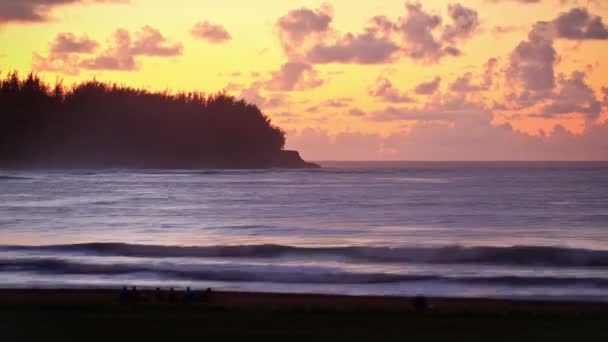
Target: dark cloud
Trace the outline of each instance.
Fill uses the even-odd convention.
[[[129,71],[136,70],[138,66],[135,60],[135,55],[131,52],[132,42],[130,34],[126,29],[118,29],[114,34],[111,40],[110,46],[103,52],[96,56],[83,59],[79,64],[83,69],[100,70],[116,70]]]
[[[220,25],[212,24],[207,21],[203,22],[199,22],[192,28],[191,33],[194,37],[201,39],[213,44],[220,44],[228,41],[232,39],[230,34],[227,29]]]
[[[240,85],[230,84],[227,88],[237,91],[240,90],[238,97],[245,99],[247,102],[252,103],[256,105],[262,109],[271,109],[280,107],[284,106],[289,102],[286,96],[282,94],[278,94],[264,95],[261,93],[263,85],[262,82],[255,82],[250,85],[245,87]]]
[[[276,29],[282,46],[287,55],[291,55],[294,50],[299,50],[304,42],[309,38],[324,34],[330,30],[330,25],[332,21],[332,9],[328,6],[323,6],[321,9],[313,10],[306,8],[302,8],[290,11],[284,16],[279,19],[276,25]]]
[[[490,122],[492,119],[492,113],[484,104],[476,102],[469,101],[463,97],[452,97],[436,102],[430,102],[421,107],[395,107],[389,106],[383,110],[374,112],[371,118],[376,121],[443,121],[447,122],[472,121]]]
[[[395,103],[409,103],[416,102],[416,100],[405,92],[401,92],[394,87],[390,80],[384,77],[379,77],[376,81],[374,85],[370,88],[369,93],[372,96],[380,98],[386,102]]]
[[[468,72],[457,78],[450,84],[449,89],[452,91],[460,93],[471,93],[483,91],[490,89],[494,83],[494,79],[498,76],[497,70],[498,60],[495,58],[489,58],[484,67],[483,73],[477,78],[472,72]],[[480,77],[480,81],[475,79]]]
[[[49,55],[44,57],[36,53],[33,54],[33,61],[34,69],[38,71],[61,72],[66,74],[75,75],[79,74],[79,59],[82,54],[92,54],[96,51],[100,44],[96,41],[89,38],[85,35],[79,37],[71,33],[59,33],[49,47]]]
[[[593,39],[608,39],[608,31],[603,23],[602,18],[591,14],[585,8],[574,8],[567,12],[562,13],[553,20],[548,22],[536,22],[529,34],[527,40],[520,42],[510,55],[509,65],[506,70],[507,79],[512,92],[506,98],[514,104],[513,109],[521,109],[549,101],[551,102],[539,116],[546,117],[552,117],[576,110],[592,117],[597,115],[600,105],[586,97],[586,108],[573,98],[570,105],[563,101],[556,101],[555,97],[560,95],[555,92],[556,83],[555,66],[559,62],[559,57],[554,47],[554,41],[560,39],[580,40]],[[578,74],[568,81],[562,77],[560,81],[560,89],[568,91],[561,95],[565,96],[576,93],[575,89],[588,94],[590,90],[585,88],[582,75]]]
[[[458,77],[455,81],[450,84],[449,89],[456,92],[466,93],[467,92],[477,92],[483,90],[483,86],[477,84],[473,84],[473,73],[467,72],[462,76]]]
[[[472,36],[479,26],[479,22],[478,13],[474,10],[463,6],[459,4],[450,4],[448,7],[448,12],[453,23],[446,26],[442,34],[442,39],[447,42],[453,43],[460,39],[466,39]]]
[[[415,91],[417,94],[424,95],[429,95],[435,93],[438,89],[440,85],[441,81],[441,77],[435,77],[432,81],[426,82],[421,83],[416,86]]]
[[[89,38],[85,35],[78,37],[72,33],[59,33],[51,45],[50,50],[50,54],[78,53],[92,53],[98,48],[99,44],[98,42]]]
[[[492,87],[494,83],[494,79],[498,76],[497,68],[498,64],[498,59],[494,58],[489,58],[485,65],[485,68],[483,78],[483,87],[484,89],[488,89]]]
[[[461,55],[460,49],[452,45],[459,40],[464,40],[470,38],[479,26],[478,14],[475,10],[467,8],[459,4],[453,4],[448,6],[448,10],[452,23],[442,28],[442,19],[440,16],[431,14],[425,11],[420,3],[413,4],[408,2],[406,5],[407,15],[399,20],[399,29],[404,38],[405,45],[404,50],[406,55],[414,59],[423,60],[429,62],[436,62],[442,58],[448,56],[457,56]]]
[[[579,40],[592,39],[603,40],[608,39],[608,27],[603,22],[601,17],[590,14],[586,8],[573,8],[568,12],[560,14],[553,22],[557,37],[566,39]]]
[[[587,119],[594,120],[598,118],[601,112],[602,107],[602,103],[597,99],[594,90],[587,84],[585,73],[578,71],[573,73],[568,77],[560,76],[558,82],[559,90],[550,96],[550,102],[542,108],[542,112],[536,116],[547,118],[555,118],[564,115],[575,113],[583,114]]]
[[[132,39],[130,32],[124,29],[118,29],[112,36],[104,50],[98,54],[94,55],[100,44],[84,36],[79,38],[71,33],[60,33],[51,44],[49,55],[44,57],[34,53],[34,70],[61,72],[69,74],[78,74],[80,69],[99,70],[111,70],[132,71],[138,69],[139,65],[137,57],[173,57],[180,56],[183,52],[183,45],[179,43],[172,43],[162,35],[160,31],[150,26],[144,26],[140,31],[136,32],[135,39]]]
[[[318,87],[325,83],[324,81],[318,78],[318,72],[309,64],[297,62],[288,62],[283,65],[280,70],[273,72],[271,80],[265,82],[265,87],[268,89],[278,91],[287,91],[308,89]]]
[[[369,32],[359,35],[348,34],[332,44],[322,44],[314,46],[307,54],[307,59],[313,63],[325,64],[326,63],[346,63],[369,64],[375,64],[386,63],[392,61],[395,53],[400,49],[396,44],[387,38],[377,37]]]
[[[365,116],[365,112],[357,108],[351,108],[348,112],[349,115],[356,117],[361,117]]]
[[[56,7],[73,4],[100,3],[112,2],[113,3],[120,3],[129,2],[126,0],[2,0],[0,3],[0,24],[11,22],[20,22],[24,23],[31,22],[43,22],[51,20],[51,11]]]
[[[412,4],[407,2],[406,7],[407,13],[406,17],[402,18],[399,27],[405,39],[405,53],[410,57],[414,59],[419,59],[436,60],[441,58],[447,53],[440,39],[436,38],[433,32],[441,26],[442,20],[440,16],[430,14],[424,11],[420,3]],[[452,54],[460,54],[456,51],[453,51]]]
[[[510,64],[507,71],[508,79],[517,83],[524,87],[528,91],[540,91],[553,89],[555,85],[554,67],[558,57],[553,44],[550,25],[545,22],[538,22],[529,34],[527,40],[520,42],[510,56]]]
[[[145,56],[168,57],[180,56],[183,52],[183,45],[180,43],[171,43],[163,36],[159,30],[149,26],[144,26],[141,30],[136,33],[132,47],[130,47],[130,53],[135,56]]]
[[[331,10],[325,8],[314,10],[304,8],[292,11],[280,18],[276,26],[281,44],[287,57],[291,60],[306,61],[313,64],[338,63],[374,64],[391,63],[404,56],[417,60],[432,63],[439,61],[443,57],[461,55],[461,50],[455,44],[469,39],[476,31],[479,25],[478,15],[476,11],[458,4],[449,5],[448,10],[451,23],[443,27],[441,16],[427,13],[420,4],[405,3],[406,15],[394,21],[384,16],[376,16],[371,18],[360,33],[339,33],[331,27],[332,18]]]

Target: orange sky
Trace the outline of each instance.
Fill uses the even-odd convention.
[[[607,98],[608,65],[604,62],[608,51],[608,5],[600,1],[523,0],[425,1],[421,4],[401,0],[367,1],[226,0],[222,2],[201,0],[162,1],[158,0],[103,1],[99,0],[4,0],[0,2],[0,71],[36,72],[49,81],[61,80],[71,83],[93,78],[157,90],[196,90],[212,93],[222,89],[256,103],[288,133],[288,147],[298,149],[309,159],[608,159]]]

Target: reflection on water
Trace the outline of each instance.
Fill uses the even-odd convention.
[[[321,170],[161,171],[106,170],[102,171],[0,171],[0,245],[57,245],[96,242],[117,242],[145,245],[186,246],[265,245],[324,247],[356,246],[404,248],[450,246],[554,246],[592,250],[608,250],[608,163],[326,163]],[[563,286],[536,286],[531,295],[563,291],[566,286],[573,287],[566,278],[582,277],[581,286],[605,293],[596,268],[572,268],[576,274],[567,273],[563,267],[553,270],[544,265],[468,265],[419,264],[402,260],[393,264],[356,261],[332,256],[283,257],[266,260],[192,258],[186,261],[166,260],[173,267],[184,262],[194,266],[197,276],[182,277],[143,267],[151,262],[150,258],[124,260],[109,256],[30,255],[31,251],[0,251],[0,259],[21,258],[48,258],[90,264],[112,263],[143,266],[138,270],[117,274],[48,275],[39,268],[3,273],[3,283],[54,284],[117,284],[128,280],[154,283],[168,279],[173,281],[220,282],[226,287],[251,288],[255,282],[276,284],[276,290],[328,288],[376,293],[400,293],[424,286],[384,276],[437,276],[443,279],[425,279],[437,285],[433,289],[457,288],[464,293],[487,291],[514,295],[523,291],[510,277],[528,278],[534,275],[557,279]],[[259,261],[274,269],[268,272],[288,277],[296,266],[300,272],[311,261],[326,268],[309,270],[327,278],[336,273],[336,279],[361,272],[380,280],[373,285],[360,283],[355,286],[303,283],[301,279],[285,284],[270,276],[260,276],[256,279],[228,281],[219,276],[230,265],[243,274]],[[470,281],[467,285],[447,278],[502,277],[506,280],[491,287]],[[268,273],[256,269],[248,273],[262,275]],[[547,256],[560,259],[559,254]]]

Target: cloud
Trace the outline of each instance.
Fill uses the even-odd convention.
[[[507,71],[508,79],[516,83],[529,91],[537,91],[554,89],[555,83],[554,66],[557,60],[557,53],[553,45],[550,25],[545,22],[538,22],[529,33],[528,39],[519,43],[510,56],[510,64]]]
[[[378,64],[392,62],[394,55],[399,49],[397,45],[386,37],[378,37],[370,32],[366,33],[355,35],[349,33],[337,41],[330,44],[320,44],[313,47],[306,55],[307,59],[313,63],[323,64],[330,63],[345,63],[368,64]]]
[[[388,38],[378,35],[375,27],[370,27],[364,33],[358,34],[349,33],[342,35],[336,32],[331,26],[332,19],[332,8],[326,5],[319,9],[315,10],[304,8],[293,10],[279,19],[276,25],[280,42],[286,55],[290,60],[305,61],[316,64],[341,63],[376,64],[387,62],[392,59],[394,53],[399,50],[398,46]]]
[[[460,39],[466,39],[472,36],[479,26],[479,22],[478,13],[474,10],[463,6],[459,4],[450,4],[448,7],[448,13],[453,22],[453,23],[445,27],[442,35],[442,39],[447,42],[453,43]]]
[[[78,59],[79,54],[93,54],[101,44],[85,35],[79,37],[71,33],[59,33],[50,45],[48,57],[44,57],[36,53],[33,54],[34,65],[34,69],[39,71],[60,72],[67,74],[74,75],[79,74]]]
[[[575,40],[584,40],[588,39],[603,40],[608,39],[608,27],[603,22],[601,17],[590,14],[586,8],[574,8],[567,12],[560,14],[553,22],[557,37],[560,38]]]
[[[144,56],[169,57],[180,56],[183,52],[183,45],[180,43],[172,43],[168,42],[167,38],[163,36],[159,30],[149,26],[144,26],[141,30],[136,33],[136,38],[133,44],[130,48],[130,53],[135,56]]]
[[[327,5],[323,5],[320,9],[314,10],[303,8],[292,10],[278,20],[276,28],[281,44],[285,53],[289,56],[295,51],[300,49],[306,40],[317,37],[329,31],[332,20],[332,9]]]
[[[424,11],[420,3],[415,4],[407,3],[406,6],[407,12],[407,16],[401,20],[400,28],[405,37],[405,50],[407,55],[415,59],[425,59],[436,60],[444,56],[447,52],[441,41],[433,35],[433,31],[440,27],[442,20],[440,16],[436,15],[432,15]],[[453,49],[452,55],[457,55],[461,53]]]
[[[483,77],[483,81],[482,90],[486,90],[492,87],[494,83],[494,79],[498,77],[498,73],[497,69],[498,63],[498,59],[496,58],[489,58],[485,65],[485,68]]]
[[[349,115],[356,117],[361,117],[365,116],[365,112],[357,108],[351,108],[348,112]]]
[[[12,22],[19,23],[29,23],[44,22],[52,20],[51,12],[54,8],[67,5],[93,3],[124,3],[129,1],[123,0],[2,0],[0,3],[0,24]]]
[[[78,37],[72,33],[59,33],[51,45],[50,50],[50,54],[77,53],[92,53],[96,50],[99,45],[98,42],[89,38],[85,35]]]
[[[378,153],[381,149],[382,139],[378,135],[355,132],[345,132],[332,136],[327,132],[319,129],[307,128],[300,131],[288,131],[288,148],[292,148],[296,149],[308,160],[366,160],[378,158]]]
[[[266,88],[277,91],[286,91],[310,89],[318,87],[324,84],[324,81],[318,78],[318,72],[309,64],[297,62],[287,62],[277,71],[272,73],[272,78],[268,81],[264,83]]]
[[[384,77],[379,77],[369,90],[369,95],[380,98],[387,102],[394,103],[409,103],[416,102],[416,100],[405,92],[403,93],[394,87],[390,80]]]
[[[497,25],[499,26],[494,26],[491,31],[494,36],[499,36],[516,32],[520,31],[524,29],[522,26],[510,25]]]
[[[414,103],[418,101],[407,92],[402,92],[395,88],[391,81],[387,77],[381,76],[376,79],[374,84],[370,87],[369,92],[370,95],[381,99],[386,102],[395,104],[398,103]],[[424,82],[417,85],[413,90],[416,95],[430,95],[435,93],[439,88],[441,81],[441,77],[435,77],[434,79],[428,82]]]
[[[508,124],[494,125],[488,122],[458,122],[454,124],[427,121],[414,124],[410,130],[392,134],[387,136],[354,132],[343,132],[333,135],[323,130],[309,128],[298,131],[288,132],[287,148],[299,150],[308,160],[413,160],[418,161],[431,160],[435,161],[456,160],[510,160],[514,161],[531,160],[608,160],[608,123],[591,126],[580,134],[572,133],[557,125],[551,134],[544,134],[533,136],[518,131]]]
[[[85,69],[96,70],[118,70],[127,71],[134,70],[138,68],[137,64],[135,60],[135,55],[131,53],[132,43],[130,33],[126,30],[122,29],[118,29],[114,34],[111,40],[110,46],[103,52],[97,56],[87,57],[80,61],[79,66]]]
[[[40,71],[62,72],[68,74],[78,74],[81,69],[131,71],[139,69],[138,57],[174,57],[182,55],[184,46],[180,43],[171,43],[162,35],[160,31],[150,26],[144,26],[135,35],[133,40],[130,32],[124,29],[118,29],[108,41],[105,49],[98,54],[94,54],[100,45],[97,41],[92,40],[85,36],[77,37],[71,33],[60,33],[50,45],[49,55],[45,57],[34,52],[34,69]]]
[[[585,8],[574,8],[567,12],[562,13],[553,20],[547,22],[539,21],[532,28],[528,35],[528,39],[520,42],[510,55],[509,65],[506,70],[506,76],[512,92],[506,97],[519,109],[533,106],[549,101],[555,102],[555,97],[560,95],[554,91],[556,86],[555,65],[559,62],[559,57],[554,47],[554,41],[560,39],[579,40],[608,38],[608,33],[601,17],[590,14]],[[564,102],[549,104],[546,110],[537,116],[550,117],[563,114],[567,110]],[[588,108],[584,108],[579,105],[571,105],[582,112],[596,116],[598,106],[586,97]],[[577,84],[580,91],[585,89],[580,80],[580,75],[571,79],[572,84]],[[575,90],[562,78],[560,85],[562,89],[569,89],[568,95]],[[589,93],[588,89],[583,91]]]
[[[462,51],[454,45],[471,38],[479,26],[478,15],[476,11],[458,4],[448,5],[448,12],[451,23],[443,26],[441,16],[427,13],[420,4],[405,3],[406,15],[394,21],[384,16],[371,17],[361,32],[339,33],[330,26],[333,19],[331,9],[327,6],[317,10],[304,8],[292,11],[279,19],[276,26],[279,38],[285,54],[292,61],[305,61],[312,64],[342,63],[365,64],[376,64],[391,63],[405,57],[429,63],[434,63],[447,56],[460,56]]]
[[[405,48],[405,54],[411,58],[428,62],[436,62],[446,56],[457,56],[461,55],[460,49],[452,45],[455,41],[465,40],[471,37],[479,25],[479,19],[476,11],[457,4],[449,5],[448,8],[449,15],[452,20],[452,24],[442,27],[442,17],[424,11],[420,3],[406,3],[407,16],[400,18],[399,29],[404,38]]]
[[[371,119],[375,121],[426,121],[461,122],[466,121],[473,122],[491,122],[493,118],[493,112],[482,103],[470,101],[460,95],[455,97],[447,97],[436,102],[430,102],[420,107],[394,107],[390,106],[382,110],[372,113]]]
[[[199,22],[192,28],[191,33],[194,37],[204,40],[212,44],[219,44],[224,43],[232,39],[230,34],[227,29],[220,25],[212,24],[207,21],[203,22]]]
[[[349,106],[349,104],[354,100],[351,98],[337,98],[333,99],[327,100],[321,103],[323,107],[340,108],[344,108]]]
[[[232,84],[227,87],[231,90],[240,90],[238,97],[256,105],[263,110],[276,108],[284,106],[287,104],[287,98],[282,94],[274,94],[266,96],[261,93],[262,89],[262,82],[255,82],[250,85],[246,87],[241,86]]]
[[[441,78],[439,77],[435,77],[432,81],[426,82],[421,83],[416,86],[415,91],[417,94],[422,95],[429,95],[435,93],[439,87],[441,82]]]
[[[508,2],[508,1],[521,3],[524,4],[533,4],[542,2],[544,0],[487,0],[487,1],[495,3],[504,2]],[[559,0],[563,2],[565,0]]]
[[[584,114],[588,120],[594,120],[598,118],[602,109],[602,103],[597,99],[594,91],[586,82],[586,77],[585,73],[579,71],[575,71],[568,77],[561,75],[558,81],[559,86],[559,90],[550,96],[550,102],[543,107],[541,113],[535,116],[547,118],[555,118],[564,115],[568,115],[574,113]]]

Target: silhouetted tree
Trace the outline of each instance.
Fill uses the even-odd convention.
[[[93,80],[66,88],[60,83],[50,86],[33,73],[22,79],[15,71],[6,75],[0,82],[0,166],[82,167],[272,167],[285,144],[285,133],[273,124],[256,106],[222,93],[207,96],[201,93],[183,93],[152,92]]]

